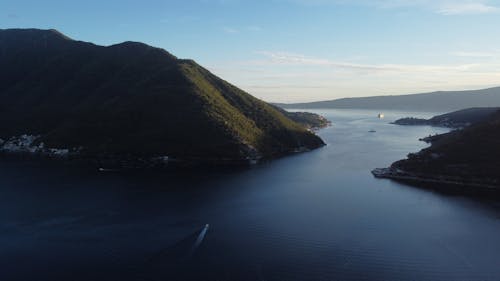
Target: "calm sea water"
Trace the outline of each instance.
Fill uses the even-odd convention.
[[[500,207],[497,203],[446,195],[373,178],[370,169],[386,166],[426,146],[418,138],[446,130],[432,127],[400,127],[387,123],[407,115],[429,117],[434,114],[420,114],[385,112],[386,119],[377,119],[378,112],[368,111],[337,110],[320,112],[332,120],[333,126],[318,132],[329,145],[313,152],[294,155],[242,170],[216,170],[102,173],[92,170],[44,163],[0,160],[0,280],[329,280],[500,280]]]

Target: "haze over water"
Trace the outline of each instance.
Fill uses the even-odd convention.
[[[498,280],[500,276],[500,206],[494,203],[441,194],[375,178],[369,173],[373,168],[384,167],[426,146],[419,138],[432,134],[446,132],[443,128],[394,126],[387,123],[403,116],[429,117],[435,114],[417,114],[385,111],[385,119],[377,119],[378,112],[346,110],[321,111],[334,125],[318,133],[329,145],[309,153],[298,154],[255,166],[249,169],[99,173],[93,170],[70,167],[62,168],[56,164],[6,160],[0,160],[0,280],[299,280]]]

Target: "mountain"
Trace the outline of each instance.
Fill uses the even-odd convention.
[[[20,29],[0,29],[0,138],[5,150],[78,155],[93,158],[113,157],[138,158],[163,156],[178,159],[221,161],[241,161],[263,157],[272,157],[306,149],[312,149],[325,145],[321,139],[268,104],[252,96],[214,75],[207,70],[191,60],[179,59],[162,49],[135,42],[126,42],[106,47],[70,39],[56,30]]]
[[[500,108],[492,108],[486,107],[484,108],[470,108],[435,116],[429,119],[422,119],[410,117],[399,119],[393,122],[393,124],[400,125],[424,125],[444,127],[453,128],[460,128],[472,125],[485,120],[489,119],[492,115],[500,110]]]
[[[500,111],[496,110],[488,119],[465,128],[441,135],[433,140],[431,146],[416,153],[409,154],[407,159],[393,163],[390,168],[373,170],[374,176],[418,183],[430,184],[434,187],[439,188],[455,187],[463,191],[493,191],[500,192]]]
[[[464,91],[447,91],[418,94],[391,96],[380,96],[356,98],[346,98],[334,100],[305,103],[281,104],[274,104],[283,108],[294,109],[317,109],[321,108],[325,109],[329,108],[344,109],[362,109],[385,110],[419,111],[430,112],[447,112],[474,107],[500,107],[500,87],[480,90]]]

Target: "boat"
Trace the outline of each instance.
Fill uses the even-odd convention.
[[[112,169],[100,167],[99,169],[98,167],[98,171],[101,172],[114,172],[119,170],[115,169]]]
[[[188,257],[191,257],[195,251],[196,251],[203,241],[209,228],[209,224],[206,224],[203,229],[199,232],[199,234],[190,250],[188,254]]]
[[[376,132],[376,130],[372,130],[374,129],[370,130],[367,132],[374,133]]]
[[[379,119],[382,119],[386,116],[382,113],[379,113],[378,116]]]

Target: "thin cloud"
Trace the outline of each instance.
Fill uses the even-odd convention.
[[[254,32],[262,31],[262,28],[259,26],[249,26],[248,25],[247,30]]]
[[[497,7],[489,5],[482,3],[460,3],[456,4],[448,5],[439,10],[438,13],[445,15],[453,15],[474,14],[480,14],[497,13],[500,9]]]
[[[490,58],[499,57],[500,55],[500,53],[498,52],[471,52],[463,51],[460,51],[456,52],[452,52],[451,55],[458,57],[478,58]]]
[[[223,27],[223,31],[226,33],[231,34],[235,34],[239,33],[239,30],[235,29],[236,28],[227,27]]]
[[[467,71],[479,65],[476,64],[451,65],[415,65],[393,64],[381,64],[377,65],[373,64],[361,64],[346,62],[341,62],[325,59],[313,58],[298,54],[283,52],[275,52],[261,51],[256,53],[265,56],[268,60],[263,62],[269,64],[285,64],[311,66],[321,66],[332,67],[356,71],[367,71],[378,72],[382,71],[405,72],[430,72],[453,71]]]
[[[258,32],[262,31],[262,28],[259,26],[253,25],[252,26],[240,27],[236,28],[236,27],[225,26],[221,29],[226,33],[231,34],[235,34],[249,32]]]
[[[394,9],[417,8],[431,11],[435,13],[448,16],[457,15],[487,14],[492,13],[496,13],[500,11],[500,6],[491,3],[494,1],[482,0],[412,0],[290,0],[303,5],[338,5],[361,6],[372,7],[382,9]]]
[[[210,70],[230,81],[239,87],[263,99],[283,102],[302,101],[308,99],[314,100],[338,98],[345,96],[360,96],[424,92],[438,90],[456,90],[468,88],[481,88],[500,83],[500,55],[495,57],[485,57],[496,53],[500,54],[500,50],[493,49],[488,52],[457,51],[448,55],[464,57],[467,63],[450,63],[405,64],[365,63],[358,60],[351,60],[339,61],[327,58],[316,57],[288,52],[264,51],[254,52],[254,58],[250,60],[212,63]]]

